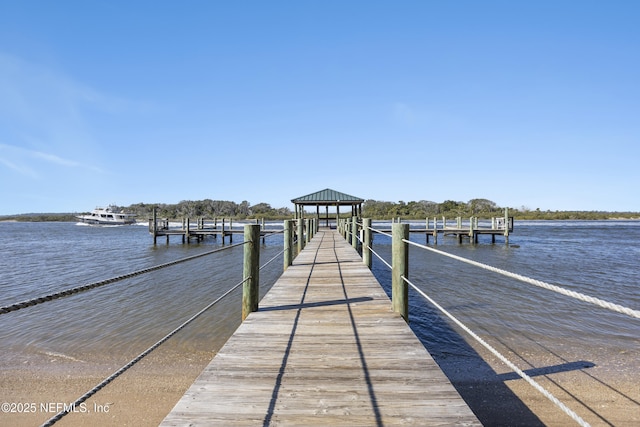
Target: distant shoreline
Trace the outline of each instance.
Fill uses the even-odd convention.
[[[533,217],[526,215],[522,215],[514,214],[514,219],[518,221],[538,221],[542,222],[549,221],[640,221],[640,213],[630,213],[626,216],[619,213],[611,213],[610,217],[606,212],[593,217],[593,212],[587,212],[590,217],[582,217],[574,212],[562,212],[558,211],[544,217]],[[74,214],[20,214],[18,215],[12,215],[0,216],[0,223],[50,222],[78,222]],[[402,220],[411,221],[425,220],[423,218],[401,217]],[[231,217],[231,219],[238,221],[254,220],[257,218],[247,218]],[[391,220],[390,218],[371,218],[378,221]],[[288,217],[279,219],[270,219],[267,221],[278,221],[292,218]],[[181,221],[177,218],[169,220],[173,221]],[[447,220],[455,217],[446,216]],[[482,216],[477,216],[481,219],[487,219]]]

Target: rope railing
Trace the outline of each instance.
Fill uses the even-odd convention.
[[[41,427],[48,427],[53,425],[88,399],[114,380],[137,363],[161,345],[196,319],[243,284],[252,277],[248,277],[235,285],[218,298],[209,304],[162,338],[112,374],[80,397],[67,408],[57,414],[44,423]]]
[[[133,366],[153,351],[212,307],[241,286],[248,282],[253,282],[257,286],[257,276],[245,275],[244,279],[235,285],[215,300],[203,308],[180,325],[118,370],[81,396],[74,402],[43,424],[42,426],[51,426],[61,419],[122,374]],[[254,228],[252,238],[246,239],[249,234],[245,234],[245,241],[241,243],[227,247],[239,246],[251,243],[257,251],[256,243],[259,239],[259,230]],[[183,258],[177,262],[167,263],[167,265],[172,265],[219,251],[227,248],[222,248],[205,254],[201,254],[191,257]],[[260,270],[264,268],[283,254],[287,249],[285,248],[257,269]],[[253,262],[257,260],[249,256]],[[247,255],[245,251],[245,264]],[[270,235],[275,235],[279,233],[273,233]],[[246,232],[250,230],[245,229]],[[245,299],[243,294],[243,300]]]
[[[408,240],[408,224],[402,236],[394,236],[395,232],[403,229],[395,230],[392,235],[370,227],[365,227],[366,229],[392,238],[395,244],[400,242],[404,244],[399,246],[411,245],[479,267],[509,277],[596,305],[640,319],[640,312],[629,308],[557,286],[474,261]],[[405,273],[399,276],[401,281],[408,285],[462,329],[533,387],[553,403],[561,410],[578,424],[582,426],[590,426],[580,416],[568,407],[499,352],[409,280],[405,277]],[[363,244],[363,249],[371,252],[392,271],[392,282],[394,279],[394,266],[385,261],[382,257],[371,248],[371,244]],[[392,299],[394,299],[394,309],[406,318],[408,313],[396,308],[395,298],[401,301],[403,297],[401,292],[396,296],[395,281],[392,285]],[[356,236],[356,231],[348,230],[352,236]],[[393,249],[395,261],[395,249]],[[401,250],[406,252],[406,248]]]
[[[595,297],[571,290],[539,280],[535,279],[485,264],[456,255],[405,239],[402,242],[469,264],[490,271],[542,288],[585,302],[593,304],[603,308],[636,318],[640,318],[640,311],[636,310]],[[378,233],[392,238],[392,235],[370,227],[367,228],[373,232]],[[378,258],[383,259],[370,248],[370,249]]]
[[[455,255],[408,240],[403,240],[405,243],[443,255],[471,265],[509,277],[536,286],[567,296],[586,302],[620,313],[636,318],[640,318],[640,311],[636,310],[598,298],[594,297],[578,292],[570,290],[538,280],[504,270],[462,257]]]
[[[273,232],[266,234],[265,234],[261,237],[265,238],[270,237],[277,235],[285,233],[284,232],[284,230],[274,230]]]
[[[484,347],[516,373],[529,384],[542,394],[577,423],[581,426],[586,427],[590,425],[585,421],[576,413],[564,404],[551,393],[534,380],[528,375],[474,332],[414,284],[406,277],[402,276],[403,280],[424,298]]]
[[[216,253],[228,249],[246,244],[248,242],[242,242],[199,254],[172,261],[162,264],[139,270],[111,278],[69,289],[9,305],[0,308],[0,314],[3,314],[29,307],[45,302],[72,295],[113,283],[144,274],[189,261]]]
[[[284,249],[278,253],[265,263],[261,266],[258,268],[261,270],[274,261],[282,255],[287,250],[285,249]]]
[[[368,249],[384,264],[390,269],[392,269],[392,265],[390,264],[385,260],[377,253],[371,248]]]
[[[376,233],[387,236],[387,237],[391,238],[392,236],[391,234],[384,232],[380,230],[376,230],[376,229],[369,227],[370,230]]]

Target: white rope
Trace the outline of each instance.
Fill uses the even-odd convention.
[[[392,268],[391,264],[387,263],[383,258],[370,247],[369,246],[369,250],[383,263],[390,269],[392,269]]]
[[[421,290],[405,277],[401,277],[405,281],[415,290],[472,337],[498,358],[527,382],[546,397],[581,426],[586,427],[591,426],[572,410],[565,405],[554,396],[505,357],[460,321]]]
[[[613,303],[594,297],[570,290],[538,280],[529,278],[525,276],[504,270],[442,251],[423,245],[403,239],[404,242],[472,265],[509,277],[567,296],[586,302],[620,313],[636,318],[640,318],[640,311],[631,309],[618,304]]]
[[[392,238],[392,234],[388,233],[379,230],[373,229],[375,228],[368,227],[370,230],[379,234],[385,235],[386,236]]]
[[[264,264],[258,268],[261,270],[264,268],[279,257],[281,255],[285,252],[285,249],[284,249],[281,251]]]

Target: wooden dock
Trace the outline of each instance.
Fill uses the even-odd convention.
[[[219,235],[224,243],[224,237],[229,237],[229,241],[232,242],[234,234],[244,234],[243,228],[233,228],[233,223],[230,218],[226,223],[224,218],[211,220],[207,220],[199,218],[194,225],[189,218],[183,219],[181,225],[172,227],[169,219],[158,219],[154,210],[153,217],[149,219],[149,232],[153,237],[154,246],[157,242],[157,237],[165,237],[168,245],[170,236],[177,236],[181,237],[183,243],[188,242],[192,239],[200,241],[207,237],[212,237],[217,238]],[[262,237],[274,233],[282,232],[283,228],[275,229],[266,229],[263,220],[260,234]]]
[[[456,218],[454,222],[443,217],[441,221],[436,218],[431,219],[427,218],[424,227],[416,226],[411,226],[408,232],[413,233],[425,234],[427,243],[429,243],[430,236],[432,237],[437,245],[439,233],[445,236],[455,236],[460,244],[464,238],[468,238],[471,243],[478,243],[478,237],[481,235],[490,235],[492,243],[496,243],[496,236],[501,236],[505,238],[505,243],[509,243],[509,234],[513,231],[514,225],[514,221],[513,217],[508,216],[508,210],[505,210],[505,217],[497,218],[491,218],[490,224],[482,225],[479,221],[477,217],[472,217],[464,224],[461,217]],[[383,227],[376,227],[376,231],[384,233],[391,233],[391,229]]]
[[[357,253],[335,230],[320,229],[261,301],[259,310],[250,314],[163,421],[161,426],[210,425],[235,426],[303,426],[316,425],[350,426],[417,425],[421,426],[480,425],[477,419],[400,315],[392,311],[389,298]]]

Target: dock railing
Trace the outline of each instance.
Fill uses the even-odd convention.
[[[390,231],[371,228],[371,219],[364,218],[360,221],[356,216],[350,220],[343,220],[338,227],[341,233],[353,246],[361,248],[363,261],[370,269],[372,265],[372,256],[376,257],[391,270],[391,291],[392,309],[409,322],[409,311],[408,296],[410,287],[444,315],[516,373],[530,385],[548,399],[580,426],[589,426],[587,422],[518,367],[438,303],[409,279],[409,246],[425,250],[508,277],[607,309],[624,314],[636,319],[640,319],[640,311],[547,283],[439,250],[434,247],[420,244],[409,240],[409,223],[392,222]],[[373,233],[385,235],[392,239],[391,264],[383,259],[373,248]],[[502,226],[506,233],[513,227],[512,218],[506,217],[502,224],[492,223],[492,228]],[[470,230],[473,230],[473,217],[470,222]],[[447,226],[444,218],[443,225]]]

